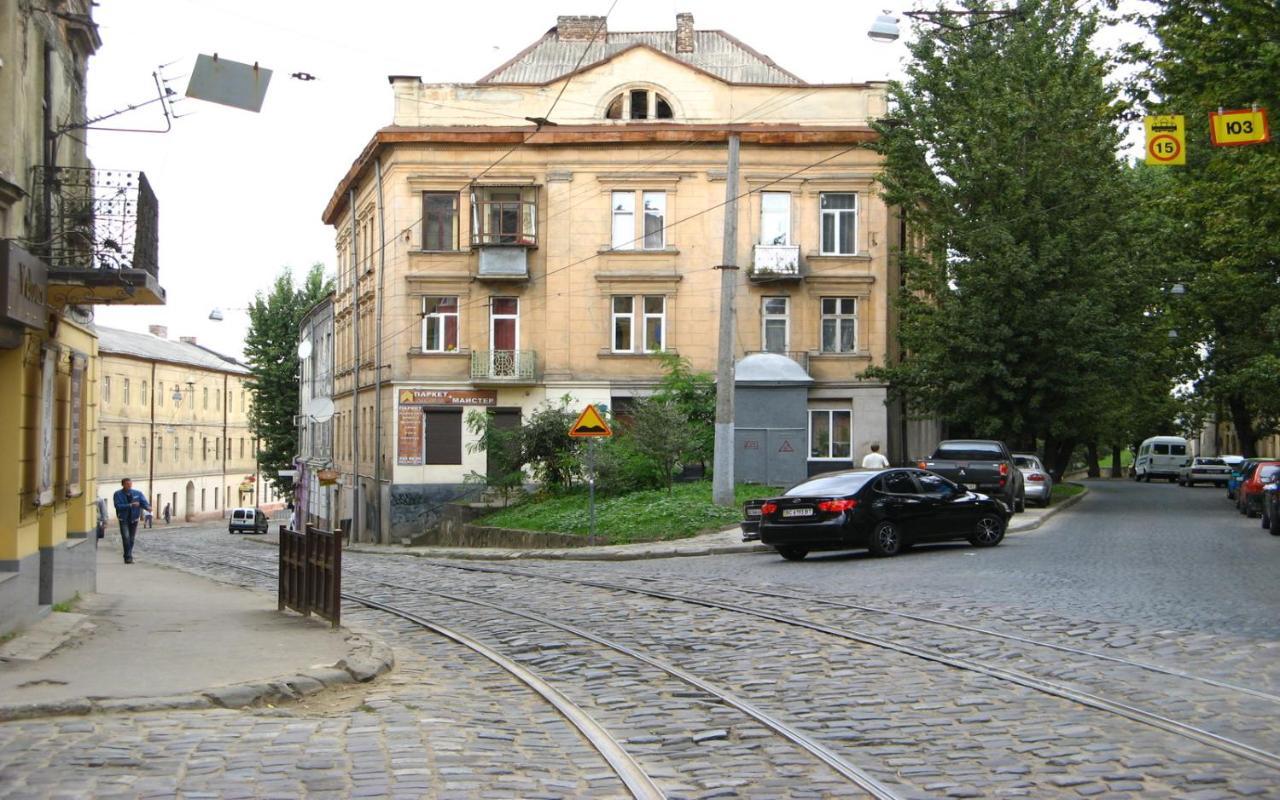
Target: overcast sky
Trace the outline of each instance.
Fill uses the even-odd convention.
[[[102,324],[141,332],[151,324],[167,325],[171,339],[185,334],[229,354],[240,355],[247,318],[241,309],[287,265],[298,277],[314,262],[333,270],[333,233],[319,218],[338,181],[378,127],[391,123],[390,74],[412,74],[431,82],[474,81],[554,27],[558,14],[605,14],[607,0],[563,2],[433,2],[429,0],[366,0],[360,3],[313,0],[101,0],[95,11],[104,45],[90,63],[88,109],[91,117],[156,97],[151,74],[160,64],[181,96],[197,53],[213,54],[274,69],[264,108],[258,115],[196,100],[178,102],[179,118],[167,134],[91,132],[89,154],[98,168],[143,169],[157,194],[160,210],[160,281],[169,294],[167,307],[97,307],[97,320]],[[681,0],[672,3],[619,0],[607,24],[610,30],[671,30],[678,11],[694,13],[696,27],[724,29],[812,83],[881,80],[897,72],[902,46],[874,44],[864,36],[878,9],[891,3],[790,0],[783,15],[730,0]],[[155,104],[101,124],[124,127],[162,127],[164,119]],[[214,306],[224,309],[224,323],[206,319]],[[295,71],[317,76],[311,83],[289,78]]]

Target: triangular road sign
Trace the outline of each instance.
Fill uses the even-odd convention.
[[[611,429],[600,414],[594,404],[589,404],[584,409],[570,429],[569,436],[574,437],[609,437],[613,435]]]

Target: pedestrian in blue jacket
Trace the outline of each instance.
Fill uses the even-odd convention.
[[[123,549],[124,563],[133,564],[132,552],[138,523],[144,511],[152,510],[146,498],[141,492],[132,489],[132,479],[126,478],[122,480],[122,489],[115,492],[113,498],[120,529]]]

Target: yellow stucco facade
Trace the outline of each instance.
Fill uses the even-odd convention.
[[[335,462],[346,476],[343,508],[351,508],[350,486],[358,482],[366,496],[360,525],[385,539],[411,535],[430,522],[430,510],[461,490],[465,474],[485,472],[485,455],[467,450],[473,437],[446,412],[487,407],[525,416],[544,400],[562,397],[620,407],[651,391],[662,370],[654,351],[676,352],[699,370],[715,370],[726,188],[738,196],[735,359],[766,350],[799,362],[810,376],[808,426],[784,446],[805,451],[814,471],[846,466],[890,436],[885,386],[862,375],[888,357],[891,325],[889,294],[898,284],[890,258],[900,223],[876,192],[872,121],[885,113],[883,84],[813,85],[794,78],[739,42],[698,31],[695,46],[729,48],[773,83],[735,81],[699,65],[697,51],[663,52],[664,44],[611,44],[615,52],[554,80],[429,84],[414,76],[393,76],[394,124],[378,132],[335,192],[324,215],[335,231],[338,277],[335,298]],[[535,74],[543,50],[560,46],[555,32],[494,74]],[[738,185],[725,187],[728,132],[742,137]],[[360,392],[354,401],[356,296],[360,296]],[[445,450],[433,452],[432,425],[451,428]],[[555,101],[549,124],[537,125]],[[405,389],[427,392],[416,400]]]

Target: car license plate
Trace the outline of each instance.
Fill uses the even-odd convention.
[[[749,508],[746,512],[746,517],[757,517],[761,515],[761,512],[759,508]]]
[[[977,484],[971,483],[966,483],[962,485],[969,490],[977,490]]]
[[[812,516],[813,512],[812,508],[792,508],[783,510],[783,517],[786,518],[805,517]]]

